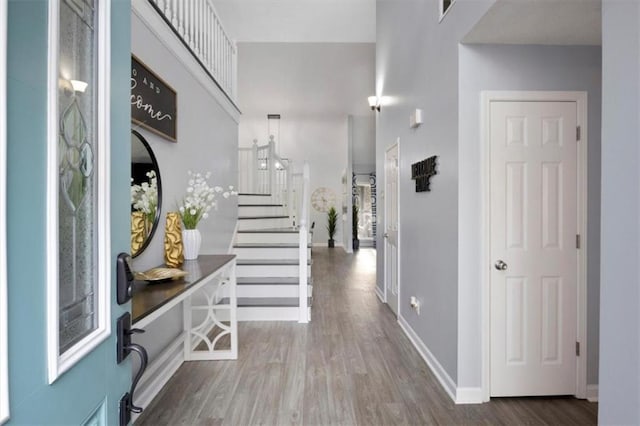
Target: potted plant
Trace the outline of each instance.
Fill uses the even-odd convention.
[[[359,207],[355,204],[354,203],[352,210],[352,244],[353,250],[358,250],[359,248],[358,230],[359,218],[358,220]]]
[[[201,242],[201,235],[197,227],[200,221],[208,218],[211,208],[217,208],[216,196],[221,193],[224,198],[228,198],[233,195],[238,195],[231,185],[227,192],[221,186],[210,186],[207,180],[211,177],[211,173],[202,174],[188,171],[188,185],[186,191],[186,195],[179,206],[179,215],[183,224],[182,237],[182,241],[184,248],[184,256],[185,260],[192,260],[197,259],[199,253]]]
[[[336,232],[337,228],[337,224],[338,216],[336,209],[332,205],[327,213],[327,229],[329,237],[328,243],[328,247],[332,248],[335,247],[334,236]]]

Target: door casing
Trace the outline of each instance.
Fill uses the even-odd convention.
[[[400,318],[401,283],[401,272],[399,267],[401,256],[400,244],[401,242],[401,230],[400,217],[401,213],[400,192],[400,157],[401,153],[400,138],[398,137],[395,143],[388,146],[385,150],[385,171],[384,200],[385,204],[384,225],[384,230],[386,233],[388,218],[386,212],[386,203],[389,203],[386,191],[386,153],[395,146],[397,146],[398,154],[398,166],[397,171],[398,175],[397,184],[397,213],[398,217],[397,244],[396,250],[397,256],[396,272],[398,285],[398,292],[397,296],[398,304],[396,308],[397,312],[397,317]],[[384,239],[384,302],[388,304],[389,303],[389,299],[387,291],[388,287],[387,276],[387,265],[389,253],[386,247],[386,239]]]
[[[482,91],[481,96],[481,113],[482,185],[483,189],[482,198],[482,266],[480,271],[482,294],[482,387],[483,401],[490,401],[490,348],[491,344],[490,321],[491,308],[490,300],[491,266],[490,247],[490,196],[491,192],[489,175],[490,171],[490,102],[521,102],[526,101],[537,102],[576,102],[577,110],[577,125],[581,128],[577,149],[577,167],[578,197],[577,204],[578,212],[577,223],[581,241],[577,256],[577,338],[580,343],[580,354],[576,363],[576,398],[586,398],[587,353],[588,349],[587,334],[587,257],[588,244],[587,227],[587,202],[588,192],[587,179],[588,151],[587,92],[581,91]]]

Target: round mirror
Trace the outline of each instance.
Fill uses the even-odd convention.
[[[162,199],[161,183],[159,167],[156,158],[147,141],[136,131],[132,129],[131,140],[131,255],[135,257],[143,252],[149,244],[158,226]]]

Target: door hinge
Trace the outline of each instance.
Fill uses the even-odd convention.
[[[576,128],[576,140],[579,141],[581,140],[581,128],[582,127],[578,126]]]
[[[576,342],[576,356],[580,356],[580,342]]]
[[[581,245],[581,239],[580,234],[576,234],[576,249],[580,249]]]

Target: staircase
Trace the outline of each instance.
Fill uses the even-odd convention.
[[[279,164],[273,172],[281,175],[286,172],[288,176],[272,176],[268,173],[262,173],[266,160],[256,157],[257,176],[261,175],[267,182],[258,182],[254,185],[240,185],[238,229],[233,247],[233,253],[237,255],[236,269],[238,321],[288,321],[309,322],[312,297],[310,233],[307,226],[308,206],[303,202],[295,203],[294,191],[300,194],[300,201],[308,199],[308,165],[299,175],[302,188],[294,190],[294,181],[290,163],[276,156],[267,164]],[[240,155],[240,173],[251,171],[251,165],[244,164]],[[276,193],[265,193],[270,188]]]

